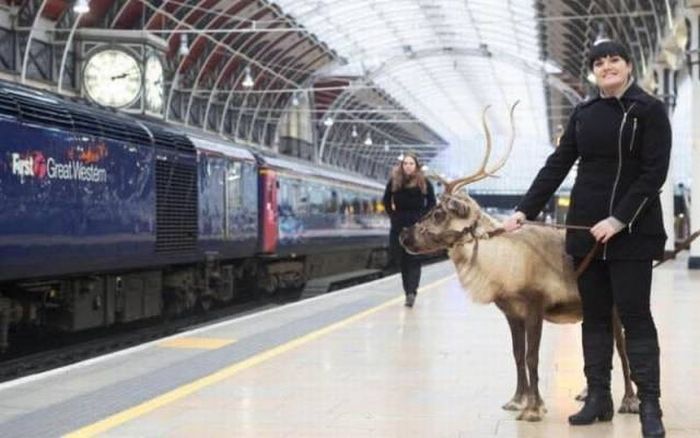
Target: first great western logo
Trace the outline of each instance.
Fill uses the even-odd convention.
[[[86,164],[78,160],[73,160],[61,162],[52,157],[45,157],[42,152],[31,152],[26,154],[15,153],[11,153],[11,173],[17,176],[23,181],[27,178],[33,178],[42,179],[47,178],[51,180],[70,180],[83,182],[102,183],[106,183],[107,179],[107,170],[94,164]]]

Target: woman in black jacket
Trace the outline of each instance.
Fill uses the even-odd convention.
[[[640,417],[644,437],[664,437],[665,433],[661,418],[659,374],[659,350],[657,332],[650,310],[652,260],[663,256],[665,236],[659,193],[668,171],[671,145],[671,130],[664,104],[637,87],[631,75],[632,67],[626,48],[608,39],[596,44],[589,55],[589,66],[595,74],[599,95],[578,105],[571,116],[556,151],[551,154],[512,216],[503,225],[509,232],[520,227],[524,219],[535,218],[566,176],[575,162],[580,160],[572,194],[567,224],[591,227],[590,230],[567,230],[566,249],[578,265],[598,241],[602,246],[595,259],[577,280],[583,306],[582,337],[585,373],[589,390],[588,398],[580,412],[568,418],[571,425],[590,424],[596,420],[609,421],[613,415],[610,381],[613,348],[612,313],[614,303],[624,326],[632,378],[636,383],[641,402]]]
[[[421,216],[435,205],[436,201],[433,187],[421,170],[419,161],[416,155],[408,152],[404,157],[400,165],[394,168],[383,197],[384,207],[391,219],[390,240],[392,263],[399,263],[402,275],[403,286],[406,297],[405,305],[409,308],[413,306],[416,296],[421,274],[421,265],[419,256],[408,254],[399,243],[399,234],[404,227],[410,227],[419,220]]]

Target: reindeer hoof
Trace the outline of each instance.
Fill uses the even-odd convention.
[[[542,406],[538,408],[528,408],[522,411],[522,412],[517,418],[518,421],[527,421],[532,422],[541,421],[544,414],[547,410]]]
[[[526,404],[524,398],[523,400],[514,398],[502,406],[502,409],[510,411],[521,411],[525,408]]]
[[[587,387],[584,387],[581,392],[577,395],[576,394],[575,400],[580,401],[585,401],[586,399],[588,394]]]
[[[639,414],[639,407],[640,401],[636,395],[630,395],[628,396],[624,396],[622,400],[619,408],[617,413],[626,414]]]

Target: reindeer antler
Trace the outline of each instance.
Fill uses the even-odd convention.
[[[517,100],[511,107],[509,116],[510,118],[511,134],[506,152],[499,162],[497,162],[495,166],[490,169],[486,169],[490,156],[492,144],[490,131],[486,119],[486,113],[490,106],[486,106],[482,113],[482,122],[484,130],[486,142],[486,149],[484,158],[479,169],[474,173],[470,175],[450,182],[444,185],[446,193],[453,193],[466,185],[486,178],[495,176],[495,172],[501,169],[505,164],[511,152],[515,137],[514,111],[519,102]]]
[[[449,183],[448,181],[438,174],[432,171],[426,175],[429,179],[433,179],[439,182],[444,186],[446,187]]]

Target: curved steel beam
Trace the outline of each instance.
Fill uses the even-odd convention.
[[[306,70],[296,69],[297,62],[303,60],[310,54],[316,51],[318,47],[312,45],[297,56],[291,57],[289,61],[284,64],[277,64],[277,63],[287,52],[283,50],[270,62],[278,65],[281,71],[286,74],[296,82],[300,83],[300,86],[304,86],[305,78],[310,76],[309,73],[313,69],[313,65],[316,61],[325,57],[325,53],[318,56],[310,63],[305,64]],[[277,93],[270,97],[266,92],[258,102],[253,114],[253,122],[248,135],[252,139],[253,127],[259,118],[262,124],[262,131],[266,132],[271,123],[271,118],[274,110],[271,108],[276,108],[279,101],[290,102],[290,93]],[[270,91],[276,82],[271,80],[267,85],[266,91]]]
[[[26,76],[27,68],[32,42],[36,28],[45,7],[48,3],[49,0],[43,0],[42,3],[35,16],[31,26],[26,44],[22,66],[21,75],[21,83],[25,84],[26,80]]]
[[[205,58],[201,63],[201,67],[197,73],[197,75],[193,82],[185,112],[185,116],[183,117],[185,126],[189,125],[190,119],[189,115],[194,99],[195,95],[199,89],[199,85],[202,78],[206,72],[206,68],[213,57],[216,56],[217,50],[213,50],[208,53]],[[217,20],[229,11],[222,9],[217,15],[217,16],[208,23],[206,29],[219,24]],[[232,33],[227,35],[223,35],[219,41],[222,43],[230,43],[229,39],[234,35],[234,39],[236,35]],[[206,126],[206,118],[203,121],[203,126]],[[192,44],[196,44],[196,38]],[[199,55],[203,56],[204,54]]]
[[[71,47],[74,35],[79,23],[80,23],[83,14],[76,14],[76,16],[72,27],[65,45],[62,56],[59,72],[58,81],[58,85],[57,89],[58,93],[62,93],[63,81],[63,77],[69,49]]]
[[[206,106],[205,113],[205,120],[208,120],[208,116],[213,105],[215,96],[218,95],[219,89],[219,85],[221,81],[229,69],[230,65],[234,60],[234,58],[229,58],[226,62],[221,69],[220,69],[210,93]],[[276,41],[280,43],[289,37],[292,33],[287,33],[279,37]],[[280,50],[278,56],[273,59],[273,63],[277,60],[279,56],[283,56],[285,50]],[[299,39],[296,45],[304,41],[303,39]],[[209,129],[205,125],[205,130]],[[222,115],[225,113],[222,109]]]
[[[367,78],[372,81],[391,70],[416,59],[427,59],[427,58],[451,56],[459,58],[464,57],[481,57],[490,58],[503,61],[531,74],[543,76],[549,81],[552,76],[545,72],[543,62],[524,59],[514,54],[495,50],[489,50],[490,55],[485,54],[482,50],[478,49],[455,48],[448,51],[431,49],[427,49],[418,51],[412,56],[402,55],[392,58],[383,63],[378,69],[369,73]],[[550,84],[567,97],[573,105],[579,102],[584,98],[577,91],[563,81],[552,78]]]

